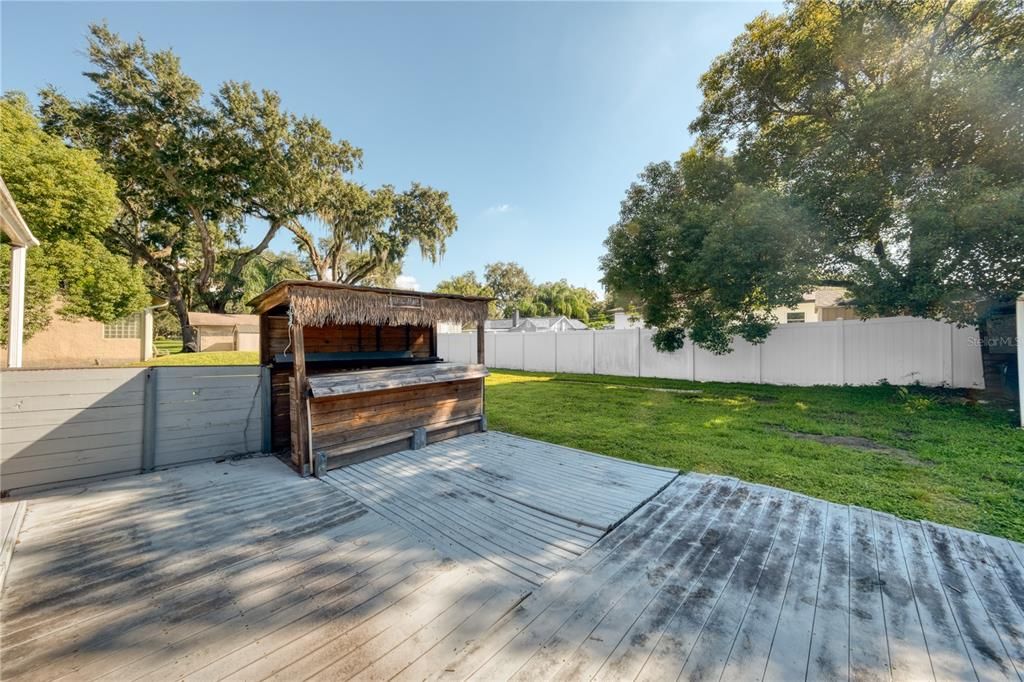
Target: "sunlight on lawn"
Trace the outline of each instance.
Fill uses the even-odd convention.
[[[750,482],[772,485],[833,501],[1024,540],[1024,434],[1002,408],[973,402],[964,392],[914,387],[901,390],[888,385],[812,387],[707,383],[647,378],[557,374],[494,370],[487,380],[487,415],[491,428],[585,450],[678,469],[734,476]]]

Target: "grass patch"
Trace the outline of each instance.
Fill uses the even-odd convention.
[[[179,353],[183,350],[182,339],[155,339],[153,343],[158,352],[162,355],[167,354]]]
[[[528,373],[495,370],[487,380],[487,415],[492,428],[613,456],[690,471],[730,475],[748,481],[768,484],[837,502],[860,505],[914,519],[925,519],[1024,541],[1024,432],[1014,427],[1016,416],[1003,408],[971,403],[961,392],[885,386],[855,387],[797,387],[704,383],[642,378]],[[822,438],[795,438],[794,433]]]
[[[259,353],[255,351],[224,351],[220,352],[178,353],[156,357],[149,361],[132,364],[132,366],[205,366],[228,365],[259,365]]]

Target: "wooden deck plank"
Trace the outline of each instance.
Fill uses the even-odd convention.
[[[344,624],[336,621],[319,628],[306,637],[292,642],[286,649],[282,649],[225,679],[244,680],[254,679],[286,681],[315,678],[336,680],[350,678],[452,607],[462,595],[482,590],[491,593],[494,588],[486,577],[471,570],[453,567],[394,603],[387,611],[380,609],[361,622],[350,621]],[[316,650],[316,656],[306,655],[309,650]],[[279,662],[290,660],[285,666]]]
[[[675,478],[674,473],[635,466],[605,458],[584,468],[597,474],[554,469],[560,458],[579,459],[582,455],[574,451],[563,454],[553,445],[546,465],[532,455],[525,459],[505,453],[516,440],[500,434],[482,433],[369,460],[333,471],[328,478],[398,524],[407,524],[423,537],[442,536],[455,545],[538,585],[594,543],[604,530],[616,524]],[[532,451],[539,446],[531,442],[526,445]]]
[[[663,595],[672,595],[668,601],[675,602],[685,596],[684,587],[693,582],[693,574],[699,574],[703,567],[716,553],[726,551],[726,539],[749,530],[743,520],[760,513],[764,501],[755,497],[746,499],[739,516],[729,517],[732,510],[727,508],[719,516],[695,517],[692,527],[696,530],[696,534],[681,533],[667,542],[660,555],[651,557],[643,571],[647,579],[637,581],[634,576],[621,571],[604,585],[595,598],[582,605],[551,639],[515,676],[519,679],[529,679],[535,676],[588,679],[599,669],[609,655],[651,603]],[[568,654],[560,647],[552,646],[552,642],[568,643]],[[737,533],[721,533],[721,524]]]
[[[690,575],[683,574],[675,591],[683,593],[680,601],[674,605],[672,599],[668,600],[675,609],[667,626],[643,666],[638,678],[649,680],[662,679],[666,676],[678,678],[689,661],[691,653],[707,622],[752,540],[757,545],[766,548],[779,522],[779,515],[787,495],[774,496],[770,490],[759,487],[751,487],[756,506],[749,517],[734,524],[729,532],[721,532],[721,538],[706,562],[699,562],[689,570]],[[754,562],[760,564],[761,558],[755,556]]]
[[[529,594],[499,585],[493,595],[485,601],[475,593],[426,627],[421,630],[373,664],[365,673],[369,679],[421,681],[444,669],[445,662],[457,651],[482,633],[485,633]]]
[[[429,539],[441,540],[462,559],[478,558],[504,570],[516,578],[535,584],[542,582],[548,574],[532,567],[526,567],[503,553],[487,538],[456,532],[435,522],[431,517],[430,510],[421,508],[393,494],[373,478],[356,471],[347,471],[342,473],[332,472],[327,478],[360,495],[365,504],[385,515],[393,522],[409,530],[425,541]]]
[[[434,515],[435,510],[430,506],[417,504],[417,500],[409,500],[383,483],[380,478],[357,470],[340,473],[332,472],[328,477],[343,484],[360,486],[358,492],[363,495],[373,495],[365,501],[376,509],[387,508],[393,521],[414,530],[422,538],[443,537],[452,544],[505,570],[516,577],[538,584],[553,574],[554,570],[527,561],[498,544],[502,540],[471,532],[461,525],[441,523]]]
[[[889,515],[872,511],[872,520],[875,530],[874,547],[878,570],[878,578],[881,588],[882,613],[891,674],[894,679],[906,679],[912,677],[934,676],[929,655],[929,647],[909,571],[907,559],[903,551],[896,519]]]
[[[474,505],[470,504],[468,512],[460,503],[461,491],[452,491],[448,493],[423,490],[424,486],[409,486],[395,483],[395,479],[386,475],[386,471],[367,473],[373,483],[393,498],[400,498],[409,504],[409,508],[421,513],[428,510],[432,513],[421,515],[431,528],[441,529],[447,535],[458,538],[467,546],[472,543],[490,553],[505,557],[512,562],[538,575],[549,575],[566,562],[567,557],[557,556],[545,556],[544,546],[535,540],[513,533],[508,525],[503,523],[488,524],[486,519],[472,513]]]
[[[472,675],[478,679],[509,679],[532,657],[549,645],[549,639],[571,647],[578,646],[589,629],[584,626],[594,615],[594,609],[605,609],[636,580],[637,576],[654,569],[658,560],[666,551],[683,552],[686,545],[701,538],[719,515],[727,516],[726,523],[747,508],[748,489],[730,487],[709,501],[708,514],[689,513],[661,526],[642,543],[634,554],[604,563],[565,595],[549,604],[507,641],[501,643],[502,655],[489,657]],[[566,629],[571,633],[563,636],[557,634]],[[573,633],[574,628],[582,633]]]
[[[637,516],[630,519],[566,569],[560,572],[515,609],[509,616],[484,636],[463,646],[443,668],[457,678],[467,678],[484,665],[542,616],[550,620],[548,636],[569,616],[577,604],[587,599],[598,586],[625,566],[643,566],[642,555],[664,545],[674,534],[676,523],[699,514],[701,509],[709,505],[720,507],[726,503],[736,487],[736,482],[709,479],[689,480],[670,487],[657,503],[649,505]],[[561,608],[561,614],[550,615]]]
[[[756,588],[724,660],[720,678],[728,680],[760,680],[771,648],[786,592],[806,523],[808,506],[813,502],[807,498],[795,495],[791,497],[800,512],[784,517],[763,571],[758,579]]]
[[[480,434],[338,470],[324,481],[301,479],[274,458],[201,465],[30,496],[0,606],[0,675],[5,679],[419,679],[444,677],[489,679],[825,679],[831,677],[913,679],[1020,679],[1024,661],[1024,564],[1019,543],[843,506],[721,477],[675,473],[500,434]],[[561,516],[571,495],[583,496],[575,511],[615,529],[581,527]],[[523,564],[546,572],[522,580]],[[619,472],[622,486],[607,485]]]
[[[895,523],[905,557],[911,585],[916,602],[934,674],[937,679],[979,679],[975,667],[946,594],[922,528],[919,523],[898,519]]]
[[[618,495],[614,487],[602,485],[566,475],[559,479],[552,473],[545,474],[535,473],[521,461],[488,461],[483,455],[478,455],[470,473],[481,480],[489,480],[503,497],[523,503],[550,514],[601,530],[606,530],[640,502],[637,496]],[[654,496],[658,488],[649,490],[649,495]]]
[[[135,662],[154,650],[181,642],[201,631],[237,617],[240,611],[264,609],[271,603],[283,604],[289,596],[301,594],[303,586],[329,572],[337,572],[358,554],[352,554],[367,544],[385,548],[402,539],[395,528],[374,528],[366,524],[350,529],[360,534],[338,542],[329,549],[319,546],[310,547],[290,561],[265,560],[236,575],[219,575],[216,583],[191,591],[174,592],[171,598],[155,601],[130,599],[125,609],[96,617],[93,629],[78,627],[59,633],[57,638],[36,640],[28,654],[7,661],[22,666],[41,663],[41,667],[31,669],[34,675],[53,678],[72,672],[83,678],[94,678]],[[70,655],[51,660],[52,651],[70,651]]]
[[[1012,544],[1009,540],[990,536],[980,536],[981,541],[987,545],[989,550],[987,555],[999,571],[1000,577],[1010,597],[1020,611],[1024,614],[1024,565],[1014,560],[1014,554]]]
[[[492,482],[486,479],[473,476],[463,464],[444,457],[432,456],[428,459],[420,458],[414,453],[400,452],[395,454],[396,458],[408,461],[415,459],[415,465],[421,470],[430,471],[432,476],[459,486],[475,494],[481,495],[493,500],[516,517],[524,520],[531,525],[551,528],[558,535],[568,535],[574,537],[585,547],[601,536],[602,531],[578,524],[546,513],[539,509],[519,503],[500,494],[502,490],[500,481]]]
[[[649,497],[652,489],[657,490],[673,479],[673,475],[658,473],[654,475],[646,472],[638,475],[632,466],[616,466],[610,462],[593,472],[576,464],[574,455],[571,459],[562,458],[561,453],[553,452],[547,457],[540,455],[532,456],[528,450],[509,448],[505,451],[499,451],[490,442],[482,441],[466,446],[467,451],[485,467],[498,467],[502,474],[508,475],[517,481],[544,489],[555,494],[571,493],[581,488],[587,493],[602,492],[603,496],[591,498],[581,494],[583,500],[594,506],[614,512],[624,504],[635,504]]]
[[[816,500],[808,506],[806,524],[798,547],[794,565],[789,577],[781,609],[773,631],[773,638],[763,673],[763,679],[780,680],[805,679],[813,626],[814,608],[818,593],[819,578],[823,554],[828,508],[828,503]]]
[[[973,589],[978,595],[995,629],[998,633],[1010,660],[1019,677],[1024,680],[1024,615],[1003,583],[1001,577],[992,560],[990,549],[975,533],[949,528],[941,528],[952,541]]]
[[[890,658],[885,616],[876,526],[871,511],[852,506],[850,515],[851,529],[849,568],[849,678],[855,680],[889,680],[891,676]]]
[[[831,504],[827,516],[825,543],[813,622],[813,629],[806,677],[811,680],[833,680],[849,678],[850,601],[850,511],[848,507]]]
[[[538,443],[496,432],[488,432],[484,438],[471,439],[458,445],[468,454],[487,446],[483,453],[499,460],[522,461],[531,462],[544,470],[569,472],[572,477],[597,484],[613,482],[620,491],[627,492],[636,488],[645,488],[660,481],[671,480],[677,473],[644,467],[638,467],[636,463],[607,457],[586,456],[576,451],[559,446]]]
[[[110,678],[165,680],[190,675],[200,679],[219,679],[266,655],[324,622],[345,616],[349,611],[390,590],[414,589],[420,583],[433,575],[428,571],[420,571],[416,564],[430,555],[419,542],[406,542],[389,549],[380,560],[371,558],[354,565],[352,570],[343,576],[332,576],[332,584],[312,595],[301,590],[281,609],[277,603],[271,609],[249,611],[232,620],[196,634],[192,638],[155,652],[126,669],[116,671]]]
[[[953,541],[946,529],[924,521],[921,525],[928,549],[939,576],[939,585],[943,589],[955,617],[975,670],[981,679],[1019,679],[1019,675],[1015,669],[1000,635],[994,627],[986,608],[972,585],[957,554]]]
[[[395,453],[395,460],[402,462],[414,471],[427,473],[438,480],[461,489],[493,505],[503,517],[514,521],[522,527],[557,542],[565,543],[565,549],[576,552],[585,550],[601,535],[599,531],[563,520],[515,503],[491,492],[488,488],[442,459],[417,460],[412,459],[407,452]]]
[[[494,434],[490,432],[487,438],[477,439],[461,445],[470,453],[478,454],[492,461],[516,463],[523,461],[530,461],[546,474],[554,472],[565,472],[573,479],[596,485],[613,485],[612,491],[626,493],[635,491],[644,492],[649,486],[675,478],[673,473],[638,468],[628,461],[589,458],[557,446],[543,446],[511,438],[504,434]],[[554,476],[552,482],[565,481],[561,476]],[[536,471],[532,467],[524,473]]]
[[[784,496],[778,495],[772,499],[775,527],[772,533],[755,533],[739,560],[727,585],[710,616],[703,625],[698,637],[680,672],[679,678],[693,680],[718,680],[733,649],[741,624],[748,613],[766,570],[772,569],[769,562],[777,543],[791,541],[795,547],[796,535],[806,502],[800,495],[785,495],[782,505],[774,506],[776,500]]]
[[[60,579],[34,583],[6,601],[5,618],[5,631],[13,632],[27,628],[37,628],[47,622],[64,620],[78,608],[108,598],[113,604],[124,590],[151,584],[154,580],[154,561],[159,567],[159,579],[172,587],[202,576],[210,571],[242,561],[264,550],[273,548],[280,539],[316,533],[323,529],[316,527],[239,526],[228,523],[223,526],[214,526],[218,533],[204,537],[184,531],[171,542],[142,553],[118,552],[112,557],[87,561],[79,573],[74,561],[53,563],[54,568],[44,572],[43,577],[55,570],[63,574]],[[340,497],[321,506],[326,522],[334,514],[344,515],[354,504],[351,499]]]
[[[505,503],[499,511],[493,509],[496,503],[494,498],[474,494],[459,486],[433,476],[431,470],[409,466],[401,457],[395,456],[380,464],[376,471],[385,475],[387,479],[399,485],[402,492],[407,496],[413,496],[440,507],[456,510],[471,524],[487,534],[507,534],[534,553],[550,553],[556,557],[555,566],[577,557],[589,545],[581,546],[563,545],[549,529],[542,529],[533,524],[528,525],[515,517],[511,517],[505,509],[514,507]],[[430,496],[424,497],[422,493],[429,490]]]

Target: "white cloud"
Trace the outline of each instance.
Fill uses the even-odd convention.
[[[507,203],[495,205],[486,209],[486,213],[491,214],[507,213],[511,211],[513,207]]]
[[[396,278],[396,287],[400,289],[413,290],[419,290],[419,284],[415,277],[410,275],[402,274]]]

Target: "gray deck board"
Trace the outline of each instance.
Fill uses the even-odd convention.
[[[354,464],[328,473],[331,483],[423,538],[443,538],[451,545],[472,554],[538,586],[585,551],[607,531],[664,488],[678,475],[672,472],[607,458],[595,458],[580,466],[575,465],[586,456],[576,451],[549,445],[543,455],[539,444],[498,433],[482,433],[434,444],[417,451],[405,451]]]
[[[907,561],[903,551],[897,520],[889,515],[873,512],[872,519],[874,526],[874,549],[878,570],[878,584],[880,588],[885,640],[892,678],[903,679],[913,675],[935,678],[929,658],[929,642],[926,637],[919,605],[915,598]],[[861,600],[867,600],[870,592],[866,591]],[[877,625],[869,630],[877,633]],[[863,655],[858,650],[857,658]]]
[[[0,678],[7,679],[383,680],[462,679],[577,680],[1022,679],[1024,657],[1024,556],[1020,543],[823,501],[730,478],[667,471],[492,432],[391,455],[331,473],[327,480],[301,479],[273,458],[200,465],[29,497],[0,602]]]

